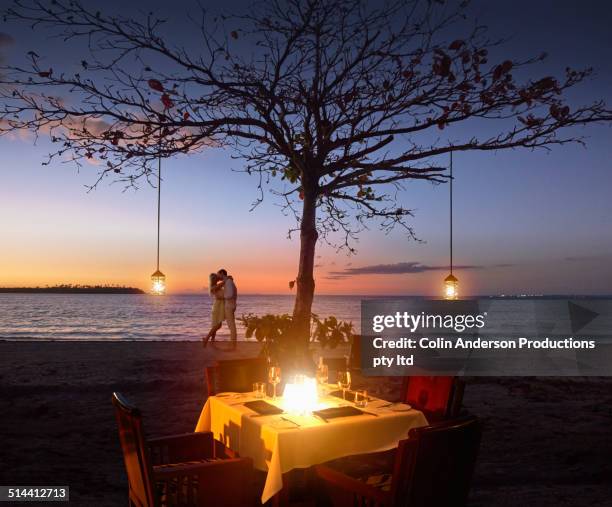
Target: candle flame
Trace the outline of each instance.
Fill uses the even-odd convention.
[[[165,286],[165,282],[161,280],[155,280],[152,285],[152,289],[151,290],[153,294],[158,295],[163,295],[165,292],[166,287]]]
[[[317,408],[318,400],[318,396],[316,379],[306,377],[302,375],[297,375],[293,383],[286,384],[283,395],[283,401],[284,409],[290,413],[302,415],[309,414]]]

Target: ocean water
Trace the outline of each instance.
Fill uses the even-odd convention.
[[[210,329],[211,298],[207,295],[174,295],[161,297],[133,294],[0,294],[0,340],[155,340],[198,341]],[[501,336],[516,333],[527,333],[535,335],[550,333],[570,333],[570,317],[565,300],[537,301],[527,300],[493,300],[485,304],[489,311],[486,330],[489,334]],[[321,317],[334,316],[340,320],[352,322],[356,333],[360,332],[361,302],[364,296],[316,296],[312,310]],[[244,314],[291,313],[294,299],[292,295],[241,295],[238,302],[237,317]],[[612,317],[612,297],[586,303],[600,315],[588,325],[587,332],[611,343]],[[217,340],[229,339],[228,328],[224,325],[217,335]],[[244,329],[238,321],[239,339],[244,339]]]
[[[11,340],[156,340],[196,341],[209,331],[210,326],[211,298],[207,295],[170,295],[162,297],[131,294],[0,294],[0,339]],[[333,315],[341,320],[352,321],[358,332],[360,325],[360,296],[317,296],[312,310],[322,317]],[[294,296],[241,295],[238,302],[237,316],[244,314],[291,313]],[[229,333],[225,324],[216,336],[218,340],[229,339]],[[244,330],[238,322],[239,339],[244,339]]]

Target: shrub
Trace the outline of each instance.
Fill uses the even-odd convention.
[[[273,360],[278,360],[285,351],[293,348],[291,339],[292,325],[292,317],[287,314],[267,314],[260,316],[251,313],[241,316],[240,321],[246,329],[245,335],[247,339],[254,338],[263,345],[262,354]],[[323,348],[328,347],[332,349],[343,343],[351,343],[354,335],[352,322],[339,321],[334,315],[321,320],[317,315],[312,314],[311,321],[311,342],[319,342]]]

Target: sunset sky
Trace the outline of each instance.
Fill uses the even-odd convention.
[[[458,154],[455,158],[455,260],[463,294],[550,293],[612,294],[612,129],[608,126],[591,126],[577,133],[587,135],[587,148],[575,145],[534,152],[524,151]],[[148,289],[150,274],[155,270],[156,190],[144,184],[137,192],[107,181],[88,194],[85,186],[96,180],[96,166],[84,167],[79,173],[72,164],[40,165],[48,151],[47,140],[23,136],[0,138],[0,220],[2,236],[0,252],[0,286],[14,286],[65,283],[125,284]],[[290,294],[287,283],[296,275],[299,245],[297,236],[288,241],[287,230],[295,224],[292,218],[283,216],[272,195],[253,212],[248,212],[257,194],[255,178],[231,169],[240,169],[240,161],[230,159],[230,151],[212,148],[203,153],[164,161],[162,195],[162,224],[161,269],[167,274],[170,293],[202,291],[209,272],[224,267],[234,274],[241,293]],[[410,242],[400,229],[386,236],[373,225],[356,244],[357,255],[349,256],[320,243],[316,272],[317,292],[331,294],[438,294],[448,265],[448,187],[410,181],[400,197],[403,206],[416,209],[412,224],[423,243]],[[575,2],[485,2],[475,2],[471,10],[495,35],[511,37],[503,52],[514,57],[526,57],[546,51],[550,56],[539,68],[538,75],[562,74],[564,67],[595,67],[597,74],[571,96],[578,104],[602,98],[612,105],[612,9],[605,2],[585,1],[577,11]],[[24,27],[0,25],[0,58],[7,62],[18,61],[32,48],[50,60],[78,58],[76,50]],[[147,8],[180,20],[185,13],[166,2],[147,2]],[[223,2],[228,11],[237,10],[243,2]],[[113,1],[107,9],[118,9],[121,3]]]

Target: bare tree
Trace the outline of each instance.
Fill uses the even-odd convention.
[[[163,22],[152,14],[141,20],[109,15],[70,0],[17,0],[3,15],[9,22],[27,22],[37,29],[47,29],[63,37],[67,44],[87,44],[88,54],[77,71],[62,69],[59,60],[50,67],[36,52],[29,52],[29,64],[2,68],[0,124],[3,133],[24,129],[49,136],[58,146],[49,159],[67,157],[79,163],[89,158],[101,164],[100,178],[110,174],[130,184],[151,174],[155,158],[197,151],[209,146],[230,146],[245,162],[245,171],[258,177],[259,201],[267,184],[298,217],[301,244],[293,320],[299,343],[306,344],[315,284],[313,272],[317,239],[340,231],[343,245],[351,249],[351,239],[374,218],[384,229],[399,225],[415,236],[408,220],[412,210],[397,202],[396,192],[406,180],[445,181],[440,157],[452,151],[549,148],[554,145],[582,141],[569,127],[612,118],[603,101],[571,108],[564,100],[564,92],[589,77],[591,70],[569,70],[560,78],[548,76],[519,82],[514,76],[541,59],[488,61],[491,48],[498,50],[501,41],[491,40],[483,28],[475,25],[467,30],[463,4],[454,9],[441,2],[399,1],[373,6],[362,0],[273,0],[256,4],[250,12],[238,17],[209,19],[204,9],[200,13],[197,49],[173,44]],[[484,123],[490,133],[484,137],[464,134]],[[459,29],[466,31],[463,38],[448,37]]]

